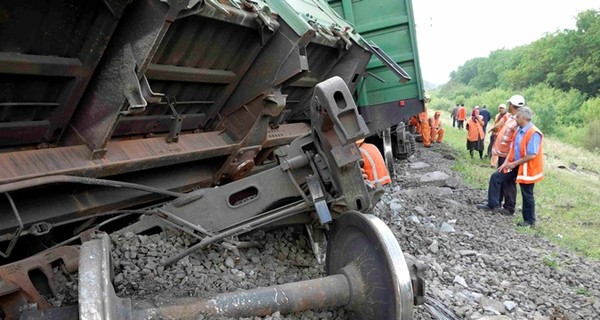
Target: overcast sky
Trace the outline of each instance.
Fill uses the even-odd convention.
[[[486,56],[492,51],[504,48],[509,49],[535,41],[545,34],[565,29],[575,29],[576,13],[590,9],[600,9],[600,0],[570,0],[566,1],[528,0],[412,0],[415,17],[420,60],[424,79],[435,84],[443,84],[449,80],[449,74],[469,59]]]

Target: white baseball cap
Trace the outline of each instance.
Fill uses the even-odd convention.
[[[508,102],[515,106],[519,108],[524,106],[525,104],[525,100],[523,96],[519,95],[514,95],[506,102]]]

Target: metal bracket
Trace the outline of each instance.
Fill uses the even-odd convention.
[[[348,50],[349,50],[352,45],[352,43],[348,37],[347,34],[347,29],[343,31],[338,30],[335,26],[331,26],[331,28],[330,28],[333,35],[339,37],[344,44],[343,48],[347,51]]]
[[[58,283],[53,270],[53,266],[58,261],[62,261],[65,267],[65,271],[71,274],[77,272],[78,266],[79,250],[72,246],[60,246],[62,247],[53,248],[25,259],[9,264],[0,267],[0,309],[4,312],[7,319],[17,319],[22,311],[24,306],[30,305],[40,309],[46,309],[52,307],[44,295],[40,293],[34,284],[35,279],[30,278],[30,272],[36,270],[42,273],[47,278],[46,284],[50,290],[51,295],[55,297],[60,294],[60,283]]]
[[[145,75],[144,74],[140,80],[137,80],[137,66],[133,68],[129,83],[134,86],[125,87],[125,96],[129,104],[128,109],[119,113],[123,115],[137,114],[145,111],[148,103],[155,104],[160,103],[165,94],[153,92]]]
[[[404,83],[412,79],[410,75],[401,67],[389,56],[374,43],[368,43],[367,41],[363,41],[365,46],[367,50],[374,54],[383,64],[397,76],[400,78],[400,82]]]
[[[176,105],[176,101],[174,97],[172,101],[167,95],[167,103],[173,115],[171,118],[171,123],[169,133],[166,139],[167,143],[178,142],[179,137],[181,130],[184,117],[177,112],[175,107]]]
[[[217,1],[213,0],[206,0],[206,3],[228,16],[232,15],[231,14],[224,6]]]
[[[333,77],[317,85],[315,89],[311,118],[311,122],[316,131],[326,131],[332,126],[339,140],[339,145],[332,146],[330,151],[333,156],[337,166],[341,168],[360,159],[360,155],[356,153],[354,141],[366,137],[369,132],[368,128],[362,117],[359,113],[349,90],[344,81],[338,77]]]
[[[5,193],[6,196],[9,202],[13,212],[18,222],[19,226],[15,231],[14,235],[10,236],[12,237],[8,246],[7,247],[6,252],[4,252],[0,251],[0,256],[4,258],[8,258],[11,254],[12,251],[18,240],[20,235],[24,228],[22,220],[11,196],[7,193]]]
[[[320,180],[318,176],[313,175],[306,178],[306,180],[312,200],[320,222],[323,225],[332,221],[332,217],[327,205],[326,198],[325,194],[324,194]]]

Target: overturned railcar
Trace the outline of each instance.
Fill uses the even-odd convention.
[[[360,318],[411,318],[413,304],[421,300],[423,285],[415,262],[405,259],[393,236],[380,221],[368,214],[382,190],[380,186],[367,186],[361,179],[359,154],[353,141],[381,133],[389,159],[392,145],[398,156],[412,151],[401,122],[423,110],[422,88],[410,0],[375,1],[233,0],[89,0],[13,0],[0,3],[0,218],[0,318],[103,319],[149,318],[151,313],[166,318],[193,317],[197,314],[170,314],[169,310],[137,310],[126,297],[116,297],[111,285],[110,242],[101,226],[106,220],[123,220],[121,225],[141,233],[153,228],[178,228],[195,236],[198,242],[188,250],[196,250],[227,237],[274,224],[309,223],[328,237],[327,271],[331,275],[318,281],[328,281],[341,289],[327,292],[336,306],[348,306]],[[79,276],[79,306],[55,308],[37,289],[36,280],[53,289],[52,266],[60,264]],[[347,297],[359,285],[369,285],[370,264],[356,257],[367,254],[386,270],[377,281],[388,283],[368,298],[349,301]],[[373,306],[380,297],[395,297],[385,308]],[[365,250],[359,253],[349,244],[359,238]],[[166,265],[187,254],[182,252],[163,259]],[[240,316],[240,309],[219,315]],[[143,222],[132,216],[149,216]],[[194,312],[214,314],[205,309]]]

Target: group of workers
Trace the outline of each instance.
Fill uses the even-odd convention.
[[[492,211],[508,215],[514,214],[516,203],[516,182],[520,186],[523,202],[522,212],[523,220],[516,225],[520,226],[532,227],[536,224],[534,189],[535,184],[544,178],[543,151],[542,144],[543,134],[531,121],[533,114],[532,110],[526,106],[524,97],[520,95],[514,95],[508,101],[508,112],[506,112],[506,105],[500,104],[499,113],[495,119],[495,125],[492,129],[492,154],[497,157],[497,170],[491,175],[488,190],[488,198],[486,202],[477,206],[479,209]]]
[[[452,111],[453,127],[467,130],[467,148],[472,158],[475,150],[479,152],[480,159],[484,158],[484,142],[488,123],[494,120],[493,125],[490,129],[490,140],[486,156],[491,158],[491,165],[497,169],[490,177],[487,202],[477,206],[481,210],[487,210],[507,215],[513,215],[516,207],[516,184],[519,184],[523,200],[523,220],[516,225],[520,226],[533,227],[536,221],[535,208],[535,202],[533,190],[535,184],[544,178],[543,169],[542,133],[531,121],[533,114],[532,110],[526,106],[524,97],[520,95],[515,95],[507,100],[508,107],[504,102],[498,106],[498,112],[493,119],[486,105],[474,107],[469,118],[464,104],[457,104]],[[410,125],[416,127],[417,131],[422,136],[424,147],[430,147],[433,141],[441,142],[445,131],[441,128],[440,111],[435,112],[434,117],[429,117],[426,111],[410,119]]]
[[[523,219],[517,226],[534,227],[536,222],[534,191],[535,184],[544,178],[543,162],[542,133],[531,121],[533,114],[532,110],[526,106],[524,97],[520,95],[514,95],[507,101],[508,105],[500,104],[498,108],[498,113],[494,118],[494,126],[490,129],[491,135],[488,151],[497,170],[490,176],[487,201],[476,206],[480,209],[513,216],[516,206],[516,183],[520,186],[523,202],[522,213]],[[466,120],[467,138],[467,146],[473,158],[473,150],[478,150],[482,159],[483,145],[487,124],[492,118],[485,106],[474,108],[469,119],[465,118],[467,113],[463,105],[458,105],[452,113],[453,127],[457,126],[461,131]],[[361,168],[365,180],[368,185],[388,185],[391,181],[384,159],[376,146],[365,142],[363,138],[356,143],[364,162]],[[429,117],[426,111],[412,118],[410,122],[423,137],[423,143],[425,147],[431,146],[432,141],[441,142],[445,133],[441,127],[440,111],[436,111],[433,117]]]
[[[424,147],[430,148],[432,143],[441,143],[443,139],[444,134],[444,130],[441,125],[441,111],[436,111],[433,117],[429,117],[428,113],[426,108],[425,111],[420,113],[416,116],[413,116],[410,120],[409,125],[416,128],[416,133],[421,135],[423,142]]]

